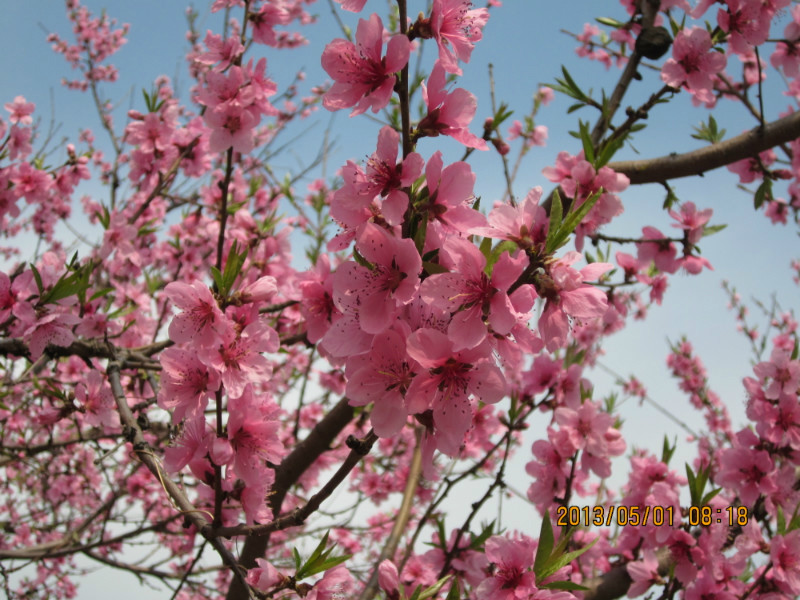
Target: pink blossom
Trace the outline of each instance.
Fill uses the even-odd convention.
[[[632,585],[628,588],[627,595],[630,599],[640,596],[646,592],[653,584],[664,583],[658,573],[658,560],[652,550],[644,550],[642,559],[634,562],[628,563],[627,570],[632,580]]]
[[[672,224],[673,227],[682,229],[686,231],[688,243],[695,245],[702,238],[704,228],[710,219],[713,213],[713,209],[706,209],[698,212],[693,202],[686,202],[680,206],[680,213],[673,210],[669,211],[670,216],[678,222]]]
[[[230,415],[227,428],[228,438],[233,451],[233,465],[236,475],[248,485],[258,486],[267,468],[267,463],[279,464],[285,452],[283,445],[279,437],[280,423],[277,419],[279,410],[276,404],[263,396],[256,398],[252,386],[247,386],[240,397],[229,399],[228,411]]]
[[[176,282],[169,283],[164,290],[168,298],[179,308],[184,309],[181,313],[175,316],[170,324],[169,331],[170,338],[177,343],[195,342],[203,346],[211,346],[218,343],[230,330],[230,326],[210,291],[208,287],[199,281],[195,281],[191,284]]]
[[[249,111],[235,104],[225,103],[207,111],[204,117],[206,122],[211,128],[211,134],[209,140],[209,152],[222,152],[232,147],[234,151],[245,154],[251,151],[255,146],[254,129],[258,122],[257,118]]]
[[[262,558],[256,558],[256,567],[250,569],[247,573],[247,583],[254,587],[258,591],[264,593],[269,591],[287,579],[285,575],[281,574],[270,562]]]
[[[343,10],[345,10],[356,13],[362,10],[367,0],[337,0],[335,1],[341,5]]]
[[[357,583],[346,566],[341,565],[326,571],[322,579],[315,584],[313,588],[306,597],[307,600],[339,600],[343,598],[350,597],[354,591]]]
[[[406,355],[404,337],[391,329],[375,335],[369,352],[349,359],[347,363],[347,383],[346,392],[352,406],[362,406],[375,403],[369,417],[377,436],[388,437],[397,434],[405,424],[408,414],[404,398],[412,379],[413,373],[410,366],[411,362]]]
[[[398,72],[407,64],[410,50],[410,43],[407,37],[403,35],[393,36],[388,43],[386,56],[382,58],[383,36],[383,24],[378,14],[372,14],[369,20],[360,19],[356,34],[356,44],[340,38],[327,45],[322,54],[322,65],[325,70],[334,80],[334,84],[325,94],[322,106],[332,111],[353,107],[350,117],[364,113],[370,107],[375,114],[387,105],[391,97],[396,79],[394,73]]]
[[[434,222],[442,224],[444,228],[459,232],[469,233],[476,228],[486,226],[486,219],[482,214],[472,208],[473,197],[473,188],[476,177],[466,162],[460,161],[449,165],[443,169],[443,161],[441,152],[437,151],[428,161],[425,172],[428,192],[428,218]]]
[[[677,251],[673,243],[668,240],[659,230],[653,227],[647,226],[642,229],[643,234],[641,239],[653,241],[643,241],[636,244],[638,253],[638,261],[642,267],[648,267],[652,261],[658,270],[665,273],[673,273],[678,269],[679,264],[676,258]]]
[[[579,318],[592,318],[602,316],[608,307],[606,296],[601,290],[584,282],[596,279],[614,266],[609,263],[593,263],[578,271],[574,270],[570,265],[581,259],[581,255],[574,251],[568,253],[561,259],[549,265],[549,273],[538,273],[535,283],[539,296],[546,299],[546,304],[539,322],[539,328],[548,349],[552,351],[565,345],[569,329],[568,316]]]
[[[417,129],[418,133],[423,136],[429,136],[448,135],[467,147],[483,150],[488,149],[486,141],[469,132],[468,127],[477,111],[477,102],[474,95],[462,88],[458,88],[449,93],[445,91],[446,84],[445,71],[440,61],[436,61],[428,81],[428,85],[422,84],[422,94],[429,113],[419,123]]]
[[[673,44],[672,57],[665,62],[662,68],[661,79],[671,87],[678,88],[685,84],[690,92],[702,102],[708,102],[713,101],[713,76],[724,69],[727,61],[724,54],[712,50],[711,36],[705,29],[696,27],[679,31]]]
[[[95,427],[114,428],[119,426],[119,416],[116,411],[116,405],[110,387],[104,384],[104,380],[98,371],[93,370],[88,373],[85,383],[81,382],[75,387],[75,398],[81,404],[84,411],[85,421],[88,425]]]
[[[189,465],[194,475],[204,481],[206,472],[213,471],[206,457],[209,451],[213,436],[213,431],[202,416],[197,416],[196,418],[186,421],[176,445],[166,448],[164,464],[167,471],[171,473],[177,472]]]
[[[27,102],[24,96],[19,95],[15,97],[14,102],[4,103],[4,108],[10,113],[9,120],[12,124],[31,125],[33,121],[32,117],[30,115],[35,111],[35,104],[31,102]]]
[[[366,223],[359,236],[356,247],[365,259],[373,265],[370,269],[353,262],[346,262],[338,268],[334,278],[334,300],[341,304],[343,296],[355,298],[361,327],[368,333],[375,334],[387,329],[402,306],[412,300],[419,285],[419,275],[422,265],[420,256],[412,240],[395,238],[373,223]]]
[[[173,422],[178,423],[185,417],[192,418],[202,415],[213,392],[219,389],[220,381],[218,374],[215,370],[209,370],[207,366],[198,359],[196,353],[172,347],[165,350],[160,354],[160,361],[163,369],[158,397],[158,405],[165,410],[173,410]]]
[[[402,221],[408,205],[408,195],[400,188],[409,187],[420,176],[424,163],[422,157],[414,151],[397,163],[399,135],[392,127],[384,126],[379,133],[377,149],[367,161],[365,173],[356,163],[349,161],[342,171],[344,185],[334,193],[333,202],[341,204],[344,208],[357,210],[367,207],[378,193],[384,198],[381,209],[389,225],[399,225]]]
[[[276,331],[260,320],[256,320],[245,327],[239,335],[230,330],[217,346],[200,348],[199,355],[202,362],[219,373],[221,381],[230,396],[237,397],[242,395],[248,383],[267,383],[272,373],[272,368],[268,359],[260,353],[265,352],[277,352],[280,343]]]
[[[425,301],[434,304],[454,314],[448,327],[448,335],[456,350],[475,347],[486,339],[488,333],[484,318],[491,327],[492,331],[506,336],[517,322],[515,311],[506,292],[521,274],[528,262],[528,257],[522,252],[515,259],[505,252],[496,263],[490,279],[484,271],[486,259],[475,245],[460,238],[450,237],[446,242],[440,254],[440,264],[450,268],[450,272],[431,275],[421,285],[420,294]]]
[[[434,437],[438,449],[451,456],[456,456],[472,420],[473,408],[472,395],[485,403],[496,403],[506,394],[506,383],[503,374],[493,363],[486,343],[468,350],[454,351],[452,343],[444,333],[433,329],[424,328],[416,331],[407,338],[406,349],[408,355],[418,362],[422,370],[413,380],[406,396],[409,413],[416,414],[432,409],[435,430]]]
[[[29,320],[33,323],[22,332],[23,340],[28,344],[31,359],[36,360],[43,354],[48,344],[63,347],[69,346],[75,339],[72,328],[81,322],[81,318],[63,310],[55,310],[51,312],[44,312],[35,314],[31,304],[17,304],[14,313],[21,321]]]
[[[439,60],[446,71],[458,75],[462,73],[458,65],[459,60],[468,63],[475,43],[482,39],[482,30],[489,18],[489,12],[487,8],[474,9],[470,8],[472,4],[470,0],[434,0],[431,12],[430,23],[433,37],[436,39],[439,50]]]
[[[253,35],[253,41],[259,43],[278,48],[280,44],[274,30],[275,25],[285,25],[289,23],[291,19],[289,12],[279,2],[265,2],[257,12],[247,14],[252,25]]]
[[[537,590],[535,583],[535,576],[532,569],[536,546],[535,542],[527,536],[520,534],[514,538],[503,536],[492,536],[486,541],[485,550],[487,559],[496,566],[492,576],[480,583],[475,591],[477,600],[516,600],[533,597]]]
[[[542,187],[535,187],[530,190],[523,201],[514,206],[507,204],[501,204],[493,208],[488,217],[488,227],[477,228],[472,231],[477,234],[492,238],[509,240],[517,244],[522,250],[543,250],[549,227],[549,218],[544,208],[539,205],[542,193]]]
[[[797,596],[800,592],[800,530],[794,530],[783,535],[775,535],[771,541],[770,556],[773,568],[773,579],[785,593]]]

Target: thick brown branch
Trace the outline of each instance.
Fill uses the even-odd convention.
[[[747,132],[733,138],[693,151],[681,154],[672,154],[658,158],[632,161],[623,161],[608,163],[610,168],[629,177],[631,184],[640,184],[662,182],[677,178],[696,175],[754,156],[763,151],[796,139],[800,137],[800,112],[796,112],[767,124],[763,129],[758,126]]]

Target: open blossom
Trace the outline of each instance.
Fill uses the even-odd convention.
[[[173,422],[178,423],[185,417],[192,418],[202,415],[213,392],[219,389],[220,381],[217,372],[209,368],[197,358],[196,353],[173,347],[164,350],[159,357],[162,367],[161,383],[158,395],[158,405],[165,410],[173,410]]]
[[[477,110],[477,102],[474,95],[462,88],[458,88],[448,93],[446,89],[446,76],[441,61],[436,61],[428,81],[428,85],[422,84],[422,95],[428,110],[428,115],[419,122],[417,129],[421,135],[428,136],[449,135],[467,147],[483,150],[488,150],[486,141],[471,133],[468,128]]]
[[[375,114],[388,104],[392,94],[396,79],[394,74],[399,71],[407,64],[410,51],[410,43],[406,35],[395,35],[388,41],[386,56],[382,56],[383,40],[383,24],[378,14],[372,14],[368,20],[360,19],[356,34],[356,44],[344,39],[338,38],[327,45],[322,54],[322,66],[334,82],[323,98],[323,106],[332,111],[353,107],[350,117],[364,113],[369,107]]]
[[[475,245],[460,238],[450,237],[446,241],[440,256],[440,264],[451,267],[450,272],[431,275],[421,284],[420,293],[425,301],[434,304],[454,314],[448,327],[448,335],[456,350],[475,347],[486,339],[488,332],[484,318],[493,332],[506,336],[517,322],[514,308],[506,292],[521,274],[528,262],[528,257],[522,252],[515,258],[504,252],[494,266],[491,277],[484,272],[486,258]]]
[[[486,558],[495,566],[492,576],[481,582],[476,589],[476,599],[481,600],[518,600],[534,598],[538,590],[535,584],[535,576],[532,569],[536,547],[536,542],[528,536],[520,534],[514,538],[503,536],[492,536],[486,541],[485,548]]]
[[[374,337],[370,352],[350,358],[347,363],[347,383],[346,392],[352,406],[360,406],[375,403],[369,417],[376,434],[382,437],[387,437],[397,434],[406,422],[408,414],[405,404],[404,396],[411,382],[413,374],[405,349],[405,339],[395,330],[387,330]]]
[[[208,286],[199,281],[195,281],[191,284],[180,282],[172,282],[165,287],[165,294],[179,308],[184,310],[174,317],[169,328],[169,337],[177,343],[194,342],[204,346],[211,346],[217,343],[230,329],[230,325],[217,304]]]
[[[276,404],[270,400],[255,396],[252,386],[247,386],[240,397],[229,399],[229,419],[227,429],[229,442],[233,452],[233,464],[236,475],[249,485],[258,486],[267,468],[267,462],[279,464],[284,454],[284,448],[279,436],[280,424],[277,419],[279,410]]]
[[[399,135],[392,127],[384,126],[379,133],[376,152],[371,155],[366,164],[366,170],[362,170],[355,162],[349,160],[342,170],[344,185],[334,193],[333,202],[345,209],[358,210],[367,207],[378,194],[383,197],[381,210],[387,222],[391,225],[400,225],[408,205],[408,196],[401,188],[409,187],[420,176],[425,161],[417,152],[413,152],[397,163]]]
[[[428,211],[429,219],[435,224],[441,224],[443,229],[463,233],[471,233],[475,228],[486,226],[486,219],[482,213],[472,208],[474,198],[473,189],[476,177],[468,163],[461,161],[453,163],[444,168],[441,151],[437,151],[428,161],[425,172],[429,200]]]
[[[28,125],[32,124],[33,120],[31,116],[35,109],[35,104],[31,102],[27,102],[24,96],[16,96],[13,102],[5,103],[4,108],[10,113],[9,120],[12,124],[17,124]]]
[[[670,216],[678,222],[672,224],[673,227],[685,230],[687,233],[688,242],[693,245],[697,243],[702,238],[705,225],[708,223],[713,213],[713,209],[698,210],[693,202],[687,202],[680,206],[680,212],[672,210],[669,211]]]
[[[406,396],[408,409],[412,415],[432,410],[434,429],[433,435],[438,449],[451,457],[456,455],[471,424],[474,410],[473,396],[485,403],[496,403],[506,394],[506,381],[500,369],[494,364],[488,344],[484,343],[470,350],[454,351],[452,343],[444,333],[430,328],[424,328],[416,331],[407,338],[406,347],[407,354],[418,363],[422,369],[414,378]]]
[[[268,383],[273,370],[268,359],[260,353],[265,352],[276,352],[280,344],[277,333],[265,323],[257,319],[246,326],[238,336],[231,328],[221,342],[212,347],[202,348],[199,353],[201,361],[218,372],[228,394],[233,397],[241,396],[248,383]]]
[[[515,207],[508,204],[501,204],[492,209],[488,217],[488,226],[474,229],[473,233],[497,239],[502,239],[514,242],[522,249],[527,250],[539,249],[543,251],[549,228],[549,218],[544,208],[539,205],[542,193],[542,187],[535,187],[530,190],[522,202],[518,202]]]
[[[446,71],[459,75],[463,72],[458,66],[458,61],[469,62],[474,44],[482,39],[482,31],[489,18],[489,12],[487,8],[471,9],[472,2],[468,0],[434,0],[431,12],[430,23],[433,37],[436,39],[439,50],[439,60]]]
[[[661,77],[663,81],[672,87],[679,88],[685,84],[690,92],[699,100],[703,102],[713,102],[713,76],[725,68],[727,61],[725,55],[712,50],[712,44],[710,34],[705,29],[694,27],[689,29],[685,29],[678,33],[673,44],[672,58],[668,59],[662,67]]]
[[[353,262],[344,263],[338,268],[334,278],[334,301],[341,305],[344,297],[355,298],[361,326],[365,332],[373,334],[386,330],[403,305],[412,301],[419,285],[419,275],[422,266],[421,259],[412,240],[395,238],[380,227],[372,223],[366,223],[358,238],[356,247],[364,258],[372,264],[372,269]]]
[[[91,370],[88,375],[85,382],[79,383],[75,389],[76,400],[80,403],[84,411],[85,421],[88,425],[95,427],[119,427],[119,417],[110,387],[106,386],[103,378],[97,370]]]
[[[578,271],[572,268],[572,264],[581,258],[580,254],[573,251],[549,266],[549,273],[540,273],[535,282],[539,296],[547,300],[545,307],[539,322],[539,328],[548,350],[552,351],[565,345],[569,329],[568,317],[581,318],[591,318],[603,316],[608,306],[606,295],[599,289],[583,282],[595,280],[614,266],[609,263],[593,263]]]

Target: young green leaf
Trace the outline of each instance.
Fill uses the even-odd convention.
[[[538,575],[542,570],[550,557],[554,542],[554,536],[551,522],[549,516],[549,511],[546,511],[542,519],[539,537],[539,541],[534,563],[534,571],[537,576],[537,581],[544,578]]]

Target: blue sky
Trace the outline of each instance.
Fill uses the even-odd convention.
[[[707,367],[711,386],[729,406],[736,430],[744,421],[744,394],[740,378],[750,374],[749,344],[737,331],[720,283],[728,279],[746,300],[754,296],[767,303],[773,291],[785,309],[797,298],[797,288],[790,281],[789,261],[800,256],[795,227],[774,225],[752,209],[752,197],[736,188],[737,177],[723,169],[702,177],[674,182],[679,199],[714,209],[713,223],[728,223],[728,229],[700,243],[704,254],[716,269],[694,276],[672,276],[663,307],[653,306],[646,322],[635,322],[609,340],[602,363],[622,375],[637,374],[655,401],[678,414],[696,430],[704,429],[702,420],[666,373],[667,340],[687,335]],[[558,30],[578,32],[597,15],[626,19],[618,2],[506,0],[504,8],[494,9],[483,36],[457,85],[477,94],[480,107],[471,131],[480,134],[484,117],[489,115],[488,64],[493,62],[497,99],[508,103],[519,119],[528,111],[536,88],[560,75],[560,65],[565,63],[577,81],[598,92],[616,82],[617,72],[574,56],[575,41]],[[48,48],[46,31],[69,33],[62,6],[57,3],[6,2],[0,24],[0,53],[7,57],[0,72],[0,103],[21,94],[36,104],[45,129],[50,119],[60,125],[56,137],[77,138],[78,129],[91,126],[101,147],[105,142],[87,94],[69,91],[59,85],[60,78],[73,76],[66,62]],[[186,49],[184,8],[180,2],[147,0],[115,1],[86,3],[96,13],[105,5],[110,15],[131,24],[129,42],[112,61],[120,69],[121,81],[103,87],[104,94],[121,108],[115,113],[119,131],[129,108],[142,109],[141,89],[162,73],[171,77],[177,90],[186,96],[188,83],[183,56]],[[277,172],[297,168],[307,156],[316,154],[324,129],[330,125],[337,145],[327,163],[328,176],[348,159],[362,159],[373,151],[379,124],[367,118],[349,119],[345,110],[335,116],[322,109],[300,128],[313,127],[274,167]],[[691,139],[692,127],[707,119],[708,110],[694,108],[685,92],[651,114],[647,129],[633,141],[637,152],[627,146],[616,158],[653,157],[700,147],[703,143]],[[548,146],[531,150],[516,183],[515,194],[522,197],[532,185],[551,189],[540,169],[553,164],[558,150],[578,151],[579,143],[566,132],[577,127],[577,118],[595,119],[589,108],[567,116],[568,99],[557,96],[555,101],[541,110],[536,123],[549,126]],[[311,9],[320,16],[320,23],[302,30],[312,44],[297,51],[256,48],[256,56],[267,55],[269,72],[282,88],[300,67],[306,69],[308,87],[327,79],[318,62],[323,45],[340,36],[325,0],[321,0]],[[671,233],[671,219],[660,209],[665,194],[659,185],[634,186],[622,195],[626,212],[605,231],[613,235],[637,235],[646,224]],[[629,443],[659,453],[664,432],[682,442],[684,436],[651,407],[623,406],[623,433]],[[505,190],[498,155],[493,150],[470,161],[478,176],[475,193],[483,197],[482,207],[490,206]],[[728,103],[713,113],[730,137],[755,125],[742,107]],[[790,104],[777,77],[765,87],[765,111],[773,119]],[[417,150],[426,158],[441,148],[447,160],[456,160],[463,152],[455,142],[439,139],[421,141]],[[629,103],[637,103],[661,86],[656,73],[645,70],[643,82],[634,82]],[[523,469],[529,447],[524,448],[511,476],[516,487],[524,492],[529,482]],[[612,389],[610,376],[600,371],[589,375],[597,385],[596,398]],[[695,455],[691,446],[681,442],[672,464],[682,472],[682,463]],[[199,30],[218,30],[218,18],[200,7]],[[508,527],[526,527],[534,511],[523,504],[521,521],[506,521]],[[146,597],[133,586],[116,591],[118,600]],[[427,46],[423,61],[429,67],[435,56],[435,46]],[[386,2],[369,0],[366,8],[385,12]],[[425,10],[425,2],[411,1],[409,15]],[[340,12],[343,21],[354,29],[358,16]],[[89,187],[83,192],[103,196],[104,188]],[[729,57],[729,72],[736,73],[738,59]],[[454,524],[461,508],[453,506]],[[88,586],[80,597],[92,597]],[[619,464],[621,476],[627,465]]]

